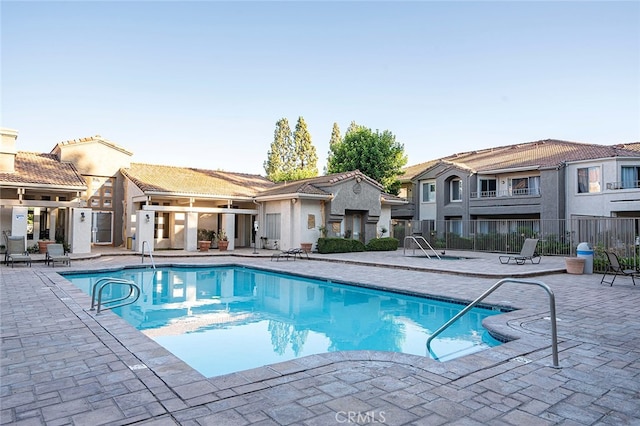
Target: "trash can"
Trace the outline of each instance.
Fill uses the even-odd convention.
[[[126,249],[130,250],[132,249],[132,245],[133,239],[132,237],[127,237],[126,248]]]
[[[584,273],[587,274],[593,274],[593,254],[594,252],[591,246],[586,242],[581,242],[577,247],[577,258],[585,258]]]

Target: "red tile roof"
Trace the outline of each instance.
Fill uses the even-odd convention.
[[[58,157],[52,154],[48,154],[18,151],[15,160],[15,172],[11,173],[0,173],[0,184],[5,185],[35,184],[77,190],[86,190],[86,184],[84,179],[78,172],[73,164],[58,161]]]
[[[345,172],[304,179],[296,181],[276,183],[272,188],[259,193],[259,197],[291,194],[331,195],[331,192],[324,189],[346,180],[359,178],[381,189],[384,188],[378,182],[368,177],[358,170]]]
[[[557,167],[568,162],[601,158],[622,157],[637,157],[640,150],[635,144],[617,145],[598,145],[548,139],[520,144],[503,146],[480,150],[458,153],[429,162],[405,168],[405,176],[414,177],[431,167],[438,162],[444,162],[476,172],[486,171],[509,168],[537,167],[542,168]]]
[[[260,175],[247,174],[191,168],[167,166],[136,163],[132,163],[130,168],[122,169],[121,172],[135,183],[143,192],[150,192],[172,194],[184,194],[203,195],[211,197],[252,197],[261,190],[270,188],[275,184]]]

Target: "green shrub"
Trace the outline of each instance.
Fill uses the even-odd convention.
[[[399,240],[391,237],[385,237],[381,238],[372,239],[366,244],[365,249],[368,251],[394,251],[398,249],[399,244]]]
[[[318,252],[322,254],[335,253],[358,252],[365,251],[365,247],[363,243],[358,240],[349,239],[341,238],[319,238],[317,244]]]

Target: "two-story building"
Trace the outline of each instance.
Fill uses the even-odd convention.
[[[463,235],[478,233],[512,232],[516,229],[498,229],[505,226],[517,227],[524,222],[535,229],[543,222],[548,223],[547,232],[557,234],[562,230],[548,228],[555,222],[578,217],[640,217],[640,143],[607,146],[554,140],[544,140],[533,142],[460,153],[408,167],[402,180],[402,194],[409,200],[409,205],[393,209],[392,217],[397,221],[422,221],[420,233],[431,232],[440,225],[438,231]]]

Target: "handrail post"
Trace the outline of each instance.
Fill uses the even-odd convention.
[[[141,295],[141,291],[139,287],[135,282],[120,278],[104,277],[99,279],[93,284],[92,291],[92,301],[90,310],[96,310],[96,313],[100,313],[102,309],[102,293],[105,287],[111,284],[127,285],[129,288],[129,295],[111,300],[105,303],[111,303],[118,302],[129,299],[135,291],[136,295],[135,298],[128,302],[110,306],[105,309],[111,309],[135,303]],[[99,289],[95,290],[100,283],[102,283]]]
[[[144,240],[142,243],[141,256],[141,263],[144,263],[144,248],[146,243],[149,254],[150,260],[151,258],[152,266],[155,270],[156,268],[155,263],[153,257],[150,244],[147,240]]]
[[[506,278],[498,281],[480,296],[468,305],[461,311],[433,333],[426,341],[426,345],[429,352],[433,354],[429,345],[433,339],[461,317],[492,293],[503,284],[507,282],[533,285],[537,285],[545,289],[549,296],[550,304],[551,337],[552,341],[552,355],[554,368],[559,368],[557,340],[557,331],[556,316],[555,297],[553,292],[550,287],[541,281],[533,280],[525,280]]]

